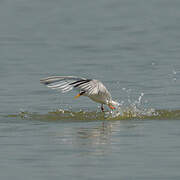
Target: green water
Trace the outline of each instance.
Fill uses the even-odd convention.
[[[152,109],[144,111],[138,112],[140,111],[132,111],[132,109],[126,109],[126,111],[119,110],[115,111],[108,112],[102,113],[104,112],[90,112],[84,111],[74,112],[60,109],[55,111],[49,112],[47,114],[43,114],[24,112],[19,112],[18,114],[14,114],[5,116],[6,117],[19,118],[27,120],[47,121],[54,122],[52,121],[69,122],[79,122],[77,121],[83,122],[104,121],[109,120],[113,121],[114,120],[131,120],[135,119],[144,120],[152,119],[157,120],[171,120],[175,119],[180,120],[180,110],[154,110]]]
[[[0,2],[0,120],[0,179],[7,180],[20,180],[25,178],[29,180],[85,179],[92,180],[110,179],[141,180],[147,179],[156,180],[179,180],[180,158],[180,63],[180,1],[176,0],[169,1],[165,0],[141,1],[125,0],[74,1],[56,0],[49,1],[34,0],[5,0]],[[84,97],[74,100],[75,92],[64,94],[50,89],[40,84],[40,79],[53,75],[71,75],[98,79],[102,81],[112,94],[113,99],[120,103],[120,107],[115,111],[110,112],[105,106],[105,113],[101,113],[99,105]]]

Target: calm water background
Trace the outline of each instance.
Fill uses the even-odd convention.
[[[173,179],[179,180],[180,176],[180,116],[174,116],[170,119],[159,120],[147,119],[143,120],[139,118],[124,120],[112,120],[103,122],[98,120],[88,121],[65,121],[46,119],[37,120],[32,118],[30,119],[18,116],[18,112],[25,111],[31,113],[44,114],[44,118],[50,112],[59,109],[71,109],[72,113],[80,110],[87,111],[96,111],[97,105],[86,98],[73,99],[74,92],[62,95],[39,84],[41,78],[51,75],[74,75],[100,79],[109,88],[115,99],[126,104],[130,104],[136,101],[143,92],[144,94],[141,106],[145,108],[150,108],[168,110],[180,110],[180,0],[153,0],[149,1],[117,0],[110,1],[104,0],[94,1],[50,0],[1,0],[0,5],[0,139],[0,178],[4,180],[9,179],[18,180],[26,178],[27,180],[42,179],[62,180],[69,179],[95,179],[124,179],[128,180],[161,179]]]

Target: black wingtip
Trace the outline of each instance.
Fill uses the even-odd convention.
[[[43,79],[42,80],[41,78],[40,83],[46,85],[51,84],[49,82]]]
[[[87,80],[82,80],[76,81],[70,84],[70,85],[74,85],[72,86],[77,87],[81,85],[91,81],[90,79],[85,79]]]

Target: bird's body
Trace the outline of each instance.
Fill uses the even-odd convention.
[[[77,89],[79,92],[79,93],[75,98],[79,97],[83,95],[88,97],[92,100],[96,102],[101,104],[101,108],[103,112],[104,110],[103,105],[105,104],[109,106],[111,109],[115,109],[115,105],[116,106],[119,104],[117,102],[113,101],[111,95],[104,85],[103,84],[103,83],[98,80],[93,79],[89,79],[81,78],[73,76],[50,76],[52,77],[48,77],[41,80],[39,81],[42,83],[53,89],[59,89],[64,93],[69,91],[73,89]]]

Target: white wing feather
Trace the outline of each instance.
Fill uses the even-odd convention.
[[[64,93],[69,91],[73,89],[77,89],[81,91],[88,91],[93,88],[95,87],[91,85],[93,84],[90,82],[94,80],[82,78],[71,76],[52,76],[40,80],[40,82],[44,84],[53,89],[59,89]]]
[[[50,77],[45,78],[39,81],[43,84],[44,84],[53,89],[59,89],[64,93],[69,91],[75,89],[79,90],[80,93],[82,93],[82,95],[87,96],[93,100],[102,104],[108,104],[106,103],[112,101],[111,96],[109,92],[103,84],[98,80],[92,79],[88,79],[71,76],[52,76]]]

